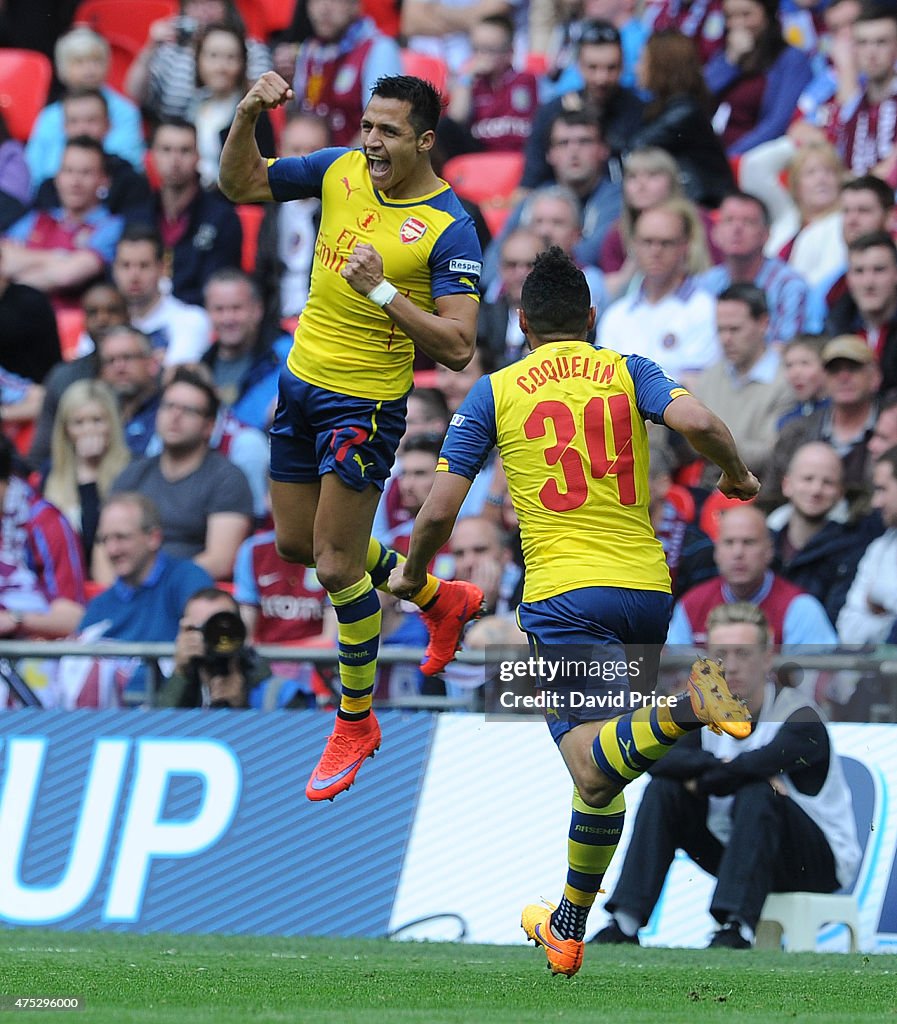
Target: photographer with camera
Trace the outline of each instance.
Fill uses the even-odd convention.
[[[223,24],[244,31],[243,22],[233,0],[181,0],[180,14],[175,17],[160,19],[150,26],[148,39],[129,69],[125,81],[125,91],[152,119],[186,117],[196,86],[196,67],[195,42],[201,31],[213,24]],[[247,42],[247,78],[252,82],[272,67],[270,51],[264,43],[250,38]]]
[[[314,695],[304,679],[284,679],[272,674],[270,664],[246,643],[247,631],[239,613],[239,606],[231,594],[214,587],[206,587],[193,594],[186,602],[175,642],[174,671],[162,690],[159,703],[161,707],[272,710],[279,708],[315,707]]]

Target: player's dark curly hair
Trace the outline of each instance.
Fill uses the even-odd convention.
[[[418,137],[427,131],[435,131],[444,105],[443,97],[433,84],[413,76],[397,75],[378,78],[371,94],[383,99],[393,99],[408,102],[411,108],[409,119]]]
[[[529,328],[538,338],[585,338],[591,302],[589,288],[583,273],[559,246],[553,246],[537,256],[533,268],[522,285],[521,306],[525,314]]]

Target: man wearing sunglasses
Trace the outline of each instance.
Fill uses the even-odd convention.
[[[577,65],[585,85],[581,90],[565,94],[541,106],[537,111],[526,151],[526,161],[520,188],[529,190],[553,180],[553,171],[546,158],[549,148],[551,127],[558,114],[567,111],[592,109],[598,118],[604,139],[614,155],[620,153],[641,123],[643,104],[634,91],[619,84],[623,69],[622,43],[618,30],[608,22],[594,21],[586,23],[579,41]]]

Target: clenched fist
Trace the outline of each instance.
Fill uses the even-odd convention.
[[[243,112],[255,118],[264,110],[270,110],[292,100],[295,94],[290,85],[276,71],[267,71],[259,78],[240,102],[239,107]]]

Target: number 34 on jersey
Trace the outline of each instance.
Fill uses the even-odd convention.
[[[519,520],[526,567],[524,601],[539,600],[584,586],[614,586],[670,591],[669,577],[661,546],[654,535],[648,514],[649,452],[645,418],[661,423],[668,402],[687,392],[650,360],[591,347],[580,340],[542,345],[524,359],[478,381],[453,418],[438,468],[474,479],[493,446],[498,446]]]

